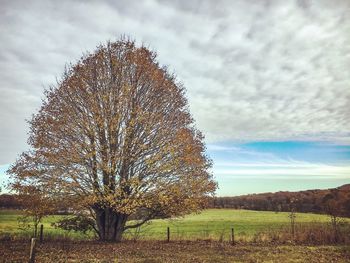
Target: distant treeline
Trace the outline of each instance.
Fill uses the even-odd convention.
[[[337,188],[322,190],[310,190],[295,192],[281,192],[271,193],[253,194],[231,197],[215,197],[209,200],[209,208],[228,208],[264,211],[289,212],[292,208],[297,212],[327,213],[327,206],[331,205],[335,209],[336,209],[339,215],[346,216],[350,216],[350,183]]]
[[[209,200],[209,208],[230,208],[263,211],[290,212],[293,208],[297,212],[327,213],[327,206],[331,205],[333,210],[337,211],[338,215],[350,217],[350,183],[337,188],[322,190],[310,190],[295,192],[281,192],[271,193],[253,194],[231,197],[214,197]],[[11,209],[22,209],[21,203],[17,200],[16,195],[6,194],[2,194],[0,197],[0,208]],[[58,212],[64,212],[69,211],[69,209],[61,207]]]
[[[1,194],[0,197],[0,208],[5,209],[21,209],[22,207],[21,202],[20,204],[19,200],[18,200],[16,195],[8,194]]]
[[[0,197],[0,209],[13,209],[17,210],[24,209],[24,205],[21,202],[17,195],[13,194],[1,194]],[[60,214],[69,214],[70,208],[66,207],[62,206],[58,207],[55,213]]]

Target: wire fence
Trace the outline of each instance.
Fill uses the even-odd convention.
[[[196,224],[192,225],[169,221],[167,224],[157,225],[151,224],[132,229],[128,229],[123,232],[123,240],[161,240],[165,241],[180,240],[208,240],[234,242],[236,241],[241,242],[282,241],[280,242],[300,240],[300,242],[311,243],[317,242],[325,244],[335,242],[346,243],[350,243],[350,224],[341,224],[335,228],[329,224],[321,223],[304,223],[296,224],[293,232],[291,226],[285,224],[280,226],[275,225],[268,228],[262,224],[264,227],[252,229],[246,226],[237,224],[235,226],[222,223],[221,225],[205,224]],[[99,238],[92,230],[85,233],[65,230],[46,222],[43,226],[41,231],[41,225],[37,228],[37,233],[35,236],[33,228],[28,229],[12,225],[0,228],[0,238],[6,238],[10,239],[19,238],[28,238],[41,235],[41,239],[51,240],[56,239],[87,240],[93,240]]]
[[[145,226],[137,228],[124,230],[123,239],[128,240],[164,240],[168,241],[173,240],[203,240],[207,239],[218,240],[232,240],[234,233],[233,227],[227,227],[215,228],[205,225],[196,225],[196,229],[194,229],[189,226],[176,226],[169,224],[169,226],[160,227],[156,227],[156,229]],[[96,234],[91,231],[84,233],[65,230],[48,224],[42,225],[42,224],[38,226],[36,236],[42,235],[41,239],[58,239],[62,238],[63,239],[67,238],[72,239],[92,239],[97,238]],[[31,237],[35,236],[35,232],[33,228],[13,227],[8,227],[10,228],[0,230],[0,234],[15,237]]]
[[[176,228],[166,227],[163,231],[157,230],[158,231],[144,230],[139,230],[137,229],[129,231],[125,231],[124,236],[125,239],[153,239],[176,240],[183,240],[204,239],[216,239],[220,240],[227,239],[232,239],[232,228],[216,228],[214,229],[206,228],[194,230],[195,229]]]

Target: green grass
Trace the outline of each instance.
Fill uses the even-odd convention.
[[[137,235],[137,230],[132,230],[126,233],[125,238],[152,239],[165,239],[166,235],[167,227],[170,227],[171,239],[216,239],[221,238],[228,239],[233,226],[237,238],[244,237],[250,237],[259,232],[289,226],[289,220],[288,213],[284,212],[274,213],[276,212],[223,209],[208,209],[199,214],[192,214],[182,218],[170,219],[165,220],[161,219],[153,220],[148,224],[141,227]],[[26,231],[20,230],[17,219],[21,215],[20,211],[0,210],[0,234],[23,235],[30,235],[31,231]],[[58,229],[52,228],[51,223],[56,222],[65,216],[59,215],[46,217],[43,221],[45,235],[76,238],[81,239],[92,237],[92,232],[87,236],[77,233],[71,232],[71,233]],[[329,217],[325,215],[306,213],[297,213],[296,222],[299,224],[327,224],[329,221]],[[350,222],[349,218],[344,221]]]
[[[20,227],[19,220],[23,215],[22,211],[16,210],[0,210],[0,235],[5,235],[9,234],[12,236],[31,236],[33,233],[33,229],[23,229]],[[42,222],[44,226],[44,231],[46,236],[58,237],[62,237],[64,238],[68,237],[76,239],[84,239],[89,237],[80,233],[69,232],[64,230],[55,228],[51,224],[56,222],[63,218],[67,217],[63,215],[52,215],[44,218]]]
[[[142,227],[141,230],[145,236],[157,239],[161,237],[165,239],[166,233],[166,229],[169,225],[172,238],[186,239],[207,238],[219,238],[222,234],[227,240],[233,227],[237,237],[250,237],[259,232],[284,227],[288,227],[290,223],[288,213],[284,212],[274,213],[276,212],[262,211],[236,210],[230,209],[208,209],[199,214],[193,214],[182,218],[167,220],[154,220],[148,225]],[[297,213],[296,222],[299,224],[328,224],[330,218],[325,215],[306,213]]]

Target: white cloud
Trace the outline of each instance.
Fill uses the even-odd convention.
[[[232,146],[227,146],[212,144],[208,144],[207,147],[208,150],[211,151],[229,151],[227,152],[236,151],[241,151],[241,148]]]
[[[329,180],[350,179],[350,166],[330,165],[291,161],[293,162],[277,163],[219,163],[214,166],[214,174],[222,179],[228,178],[235,179],[266,179],[289,180]]]
[[[28,129],[24,119],[29,117],[38,109],[44,88],[53,83],[62,72],[65,63],[78,59],[85,50],[93,50],[96,45],[109,39],[117,39],[122,33],[136,38],[139,43],[144,42],[159,52],[159,60],[175,71],[188,90],[190,107],[198,126],[205,134],[209,142],[230,141],[284,140],[291,139],[335,141],[350,144],[349,104],[350,100],[350,47],[347,42],[350,29],[349,1],[268,1],[151,1],[133,2],[125,1],[2,1],[0,8],[0,106],[0,164],[13,162],[17,154],[26,149],[26,133]]]

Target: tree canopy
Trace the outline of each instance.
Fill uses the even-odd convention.
[[[23,153],[9,171],[14,181],[14,188],[19,191],[24,187],[30,185],[37,187],[46,195],[57,197],[65,201],[69,200],[75,210],[88,211],[95,220],[98,236],[103,240],[121,240],[123,231],[128,228],[138,226],[155,217],[180,216],[201,209],[205,203],[208,196],[214,193],[216,185],[209,170],[212,162],[206,155],[202,134],[196,128],[190,114],[184,88],[166,68],[159,65],[156,54],[143,46],[137,47],[134,41],[123,39],[98,46],[94,53],[85,54],[76,64],[67,66],[60,82],[46,90],[42,107],[30,122],[29,144],[32,149]],[[140,220],[135,225],[126,224],[129,217],[136,214]]]

